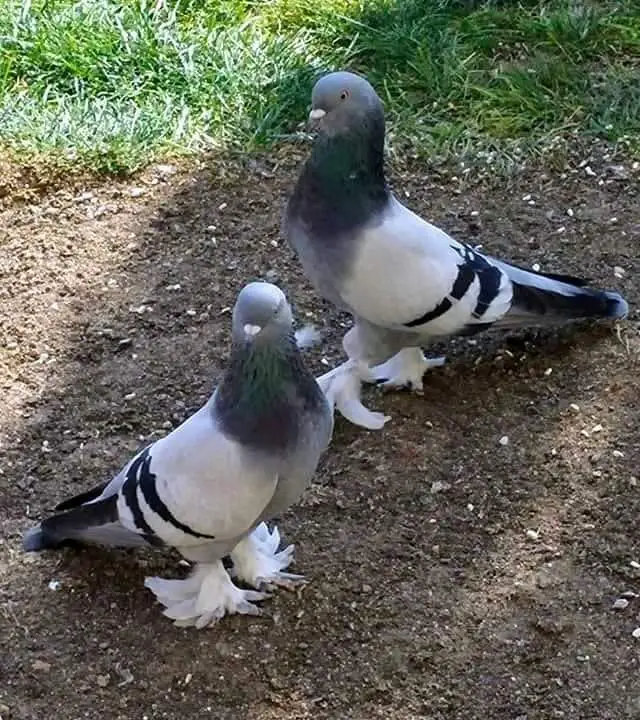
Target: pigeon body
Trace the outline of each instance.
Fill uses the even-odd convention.
[[[492,327],[505,328],[546,325],[588,318],[623,318],[629,310],[626,302],[619,294],[590,288],[580,278],[535,272],[498,260],[454,239],[404,206],[388,189],[383,168],[385,127],[382,103],[367,80],[345,71],[323,76],[313,88],[311,119],[318,124],[318,134],[287,207],[282,230],[319,294],[354,316],[354,325],[342,341],[350,362],[322,378],[321,384],[343,413],[368,427],[380,427],[385,419],[380,414],[367,412],[359,402],[359,382],[353,380],[354,373],[360,380],[421,389],[424,370],[443,363],[443,358],[427,360],[420,349],[425,343],[453,336],[472,335]]]
[[[250,283],[240,292],[233,313],[233,336],[230,360],[221,383],[207,403],[171,433],[139,452],[112,481],[59,504],[56,513],[25,534],[24,547],[27,551],[49,550],[73,542],[130,547],[153,545],[174,547],[187,559],[199,564],[187,580],[147,579],[146,584],[166,606],[165,614],[181,624],[210,625],[228,612],[259,613],[251,601],[266,598],[263,593],[236,588],[220,560],[230,553],[236,575],[257,588],[266,585],[292,585],[301,578],[281,571],[291,563],[292,546],[278,553],[279,536],[276,529],[270,532],[264,522],[282,512],[301,496],[331,438],[333,414],[324,394],[303,363],[293,334],[291,310],[281,290],[267,283]]]

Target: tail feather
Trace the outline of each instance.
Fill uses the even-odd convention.
[[[511,280],[513,289],[512,306],[509,312],[497,325],[504,327],[511,327],[523,324],[549,324],[564,321],[587,319],[621,319],[627,316],[629,308],[625,299],[619,293],[587,287],[587,280],[568,276],[530,271],[523,268],[496,261]]]
[[[46,518],[39,526],[32,528],[25,533],[23,540],[23,549],[28,552],[37,552],[48,549],[55,549],[78,542],[116,547],[133,547],[147,545],[150,540],[126,528],[119,522],[116,494],[104,499],[84,504]]]
[[[550,320],[564,319],[569,320],[607,318],[613,319],[624,318],[628,312],[628,306],[623,297],[614,292],[600,291],[589,288],[575,288],[573,294],[566,294],[560,291],[544,289],[513,283],[513,307],[516,311],[523,311],[529,314],[546,317]]]
[[[83,505],[99,498],[109,483],[107,482],[99,485],[87,491],[78,494],[58,504],[55,508],[56,511],[65,511]]]

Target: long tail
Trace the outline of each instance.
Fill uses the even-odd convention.
[[[23,540],[23,549],[28,552],[37,552],[49,549],[56,549],[70,544],[85,543],[119,547],[133,547],[147,545],[148,539],[127,529],[119,523],[116,495],[70,507],[74,501],[81,497],[90,495],[96,491],[90,491],[61,505],[66,509],[43,520],[41,524],[26,531]]]
[[[587,287],[588,281],[572,276],[538,272],[492,259],[508,276],[512,282],[513,288],[512,308],[495,326],[506,327],[555,324],[565,321],[588,319],[621,319],[627,316],[629,308],[625,299],[618,293]]]

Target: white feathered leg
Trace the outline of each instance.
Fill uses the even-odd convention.
[[[346,419],[355,424],[371,430],[381,429],[390,418],[381,413],[368,410],[361,402],[361,385],[363,381],[370,382],[376,382],[370,377],[370,372],[365,363],[361,363],[349,360],[316,379],[329,401]]]
[[[407,387],[411,390],[420,393],[423,389],[423,377],[426,371],[445,364],[445,357],[427,359],[420,348],[410,347],[403,349],[387,361],[368,370],[374,381],[384,388],[398,388]]]
[[[260,615],[263,611],[252,603],[268,598],[268,594],[239,588],[235,586],[220,560],[213,563],[203,563],[197,565],[190,576],[184,580],[164,579],[157,577],[149,577],[145,579],[145,586],[154,593],[159,602],[165,606],[164,615],[174,620],[177,626],[194,626],[199,629],[215,624],[227,614],[237,614]]]
[[[303,576],[283,571],[289,566],[293,559],[294,545],[290,545],[279,552],[280,536],[276,526],[271,532],[265,522],[258,525],[251,534],[244,538],[231,552],[231,558],[233,563],[232,576],[258,589],[266,588],[271,590],[276,586],[292,589],[306,582]]]

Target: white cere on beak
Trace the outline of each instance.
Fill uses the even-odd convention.
[[[243,329],[246,335],[252,337],[256,336],[262,329],[262,327],[258,325],[249,324],[245,324]]]
[[[309,119],[312,120],[319,120],[325,116],[326,115],[326,111],[320,108],[315,108],[317,109],[312,109],[309,114]]]

